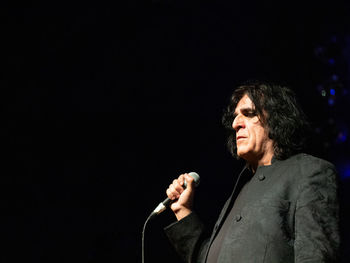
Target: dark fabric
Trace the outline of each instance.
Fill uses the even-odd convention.
[[[233,191],[229,200],[229,205],[227,211],[227,218],[226,215],[222,226],[218,226],[217,231],[217,235],[213,238],[207,258],[207,262],[216,262],[219,257],[222,245],[228,231],[231,226],[231,222],[235,220],[240,220],[239,215],[237,215],[237,211],[234,209],[238,206],[234,206],[233,208],[234,200],[239,199],[239,195],[244,193],[247,186],[247,182],[251,179],[252,175],[251,171],[245,168],[242,172],[241,176],[238,177],[235,189]]]
[[[326,161],[304,154],[299,154],[283,161],[274,160],[272,165],[259,167],[253,177],[246,185],[244,191],[240,193],[233,206],[235,212],[224,237],[217,262],[221,263],[236,262],[242,263],[261,262],[281,263],[296,262],[336,262],[339,248],[339,212],[337,190],[337,174],[333,165]],[[166,232],[171,242],[186,262],[205,262],[210,246],[224,221],[231,200],[228,199],[210,236],[206,239],[203,225],[194,213],[166,228]]]
[[[192,262],[192,257],[196,250],[196,246],[201,237],[204,232],[204,225],[200,221],[198,217],[194,212],[189,215],[181,220],[181,224],[177,224],[177,222],[165,228],[166,233],[171,243],[173,243],[175,248],[179,254],[185,262]],[[186,243],[186,246],[182,245]],[[181,235],[178,234],[181,233]]]

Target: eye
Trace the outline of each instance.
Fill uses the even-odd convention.
[[[257,114],[255,113],[257,112],[251,109],[246,109],[248,110],[245,110],[242,112],[244,116],[251,118],[255,117]]]

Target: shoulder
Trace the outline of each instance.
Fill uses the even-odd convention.
[[[331,177],[333,181],[337,176],[337,172],[335,166],[330,162],[326,160],[304,153],[300,153],[280,162],[280,165],[285,169],[290,172],[290,173],[294,179],[305,180],[315,177],[319,178],[326,177]]]
[[[335,166],[330,162],[326,160],[316,157],[305,153],[301,153],[292,156],[285,160],[282,160],[281,163],[283,165],[296,167],[303,168],[309,170],[318,169],[323,168],[323,169],[327,168],[334,169],[335,171]]]

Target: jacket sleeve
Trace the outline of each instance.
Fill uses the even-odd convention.
[[[295,262],[318,262],[337,262],[340,244],[339,231],[339,215],[338,192],[338,181],[337,174],[333,165],[327,162],[313,163],[304,168],[301,172],[306,174],[300,185],[295,214],[295,239],[294,246]]]
[[[193,211],[191,214],[180,220],[168,226],[164,229],[167,236],[170,242],[183,260],[188,263],[195,262],[201,262],[200,255],[204,256],[206,249],[206,245],[208,242],[208,240],[204,240],[205,236],[205,229],[203,224],[198,217]],[[196,260],[193,259],[196,258]]]

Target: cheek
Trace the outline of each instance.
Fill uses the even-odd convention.
[[[249,136],[248,145],[254,149],[259,148],[259,145],[261,145],[262,139],[265,135],[264,136],[265,132],[264,129],[259,125],[252,125],[249,130]]]
[[[253,124],[258,125],[256,124],[260,123],[260,121],[258,117],[259,116],[254,116],[256,117],[252,118],[252,120],[251,120]]]
[[[258,147],[262,147],[263,146],[265,141],[267,141],[267,135],[264,129],[260,128],[262,129],[257,129],[256,134],[255,133],[256,139],[255,137],[256,142],[255,142]]]

